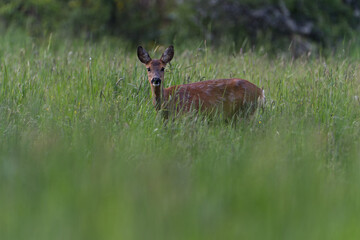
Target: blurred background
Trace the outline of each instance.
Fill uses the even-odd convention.
[[[360,0],[290,0],[276,1],[254,0],[188,0],[0,0],[0,240],[127,239],[163,239],[182,240],[215,239],[360,240],[360,49],[359,32]],[[152,105],[150,87],[146,80],[146,69],[136,56],[136,46],[142,43],[154,58],[161,55],[166,45],[174,44],[176,53],[171,65],[166,68],[165,87],[209,79],[242,77],[265,89],[268,104],[250,120],[240,120],[236,127],[217,118],[184,116],[164,124]]]
[[[260,46],[274,50],[290,49],[295,56],[325,49],[334,49],[358,38],[360,26],[360,0],[354,0],[208,0],[71,0],[0,0],[0,28],[4,31],[10,28],[21,28],[34,37],[46,36],[53,33],[68,37],[78,37],[95,40],[105,36],[114,36],[128,42],[132,45],[136,45],[142,42],[159,44],[178,44],[205,40],[213,46],[219,46],[223,44],[233,44],[235,48]]]

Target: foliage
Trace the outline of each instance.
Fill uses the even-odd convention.
[[[151,104],[149,85],[146,81],[146,71],[136,58],[136,51],[108,38],[92,43],[78,40],[73,41],[52,37],[40,42],[20,32],[7,32],[0,39],[0,235],[4,239],[253,239],[359,239],[360,149],[360,113],[359,50],[351,48],[329,58],[310,59],[302,58],[295,61],[283,54],[271,60],[265,52],[236,52],[230,46],[214,51],[203,45],[175,46],[175,57],[171,66],[166,69],[165,84],[169,85],[223,77],[242,77],[264,88],[268,101],[265,112],[258,112],[253,119],[239,122],[236,127],[216,119],[212,121],[184,116],[164,125]],[[165,47],[159,46],[158,50],[150,49],[153,56],[159,56]],[[351,53],[355,58],[344,57]]]
[[[0,0],[0,20],[5,27],[18,26],[24,28],[34,36],[47,36],[52,32],[62,32],[63,36],[83,36],[87,38],[98,38],[104,35],[118,36],[131,42],[135,45],[141,42],[181,42],[195,40],[206,40],[218,45],[226,43],[234,43],[239,48],[243,46],[245,41],[251,41],[251,45],[256,44],[265,46],[270,43],[274,48],[287,48],[294,39],[294,35],[298,35],[298,31],[284,31],[284,18],[291,20],[291,27],[295,24],[300,26],[304,25],[311,26],[312,31],[309,35],[305,35],[302,42],[316,44],[323,47],[335,46],[344,39],[348,40],[358,35],[359,25],[359,8],[356,0],[320,0],[316,1],[304,0],[271,1],[259,0],[255,1],[219,0],[206,1],[202,0],[186,1],[166,0],[73,0],[69,1],[53,0]],[[252,18],[250,13],[256,13],[265,8],[269,8],[262,20]]]

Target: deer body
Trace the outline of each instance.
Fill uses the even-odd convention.
[[[152,60],[146,51],[142,47],[138,47],[138,58],[146,65],[148,72],[148,79],[151,85],[154,106],[158,110],[164,110],[170,113],[188,112],[193,110],[202,112],[206,114],[212,114],[221,112],[225,118],[230,118],[235,115],[253,114],[257,106],[263,104],[265,101],[264,91],[253,84],[246,80],[234,78],[232,79],[224,79],[210,80],[174,86],[167,88],[163,88],[164,70],[167,63],[171,61],[174,53],[173,47],[169,46],[159,60]]]

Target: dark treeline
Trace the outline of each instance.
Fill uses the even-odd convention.
[[[285,0],[281,1],[267,0],[152,0],[0,0],[0,20],[2,28],[17,27],[23,28],[34,36],[42,36],[55,31],[71,37],[81,36],[95,39],[104,35],[118,36],[135,44],[139,42],[182,42],[192,40],[206,40],[216,45],[229,41],[240,47],[246,41],[252,44],[268,44],[278,47],[288,47],[292,45],[300,52],[308,51],[319,46],[325,47],[334,46],[342,41],[350,39],[357,35],[360,28],[360,0]]]

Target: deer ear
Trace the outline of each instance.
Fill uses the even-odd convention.
[[[168,47],[162,55],[160,59],[160,60],[166,64],[170,62],[172,59],[174,55],[174,48],[172,45]]]
[[[149,63],[152,59],[151,58],[147,52],[142,46],[138,46],[137,50],[137,54],[140,61],[145,64]]]

